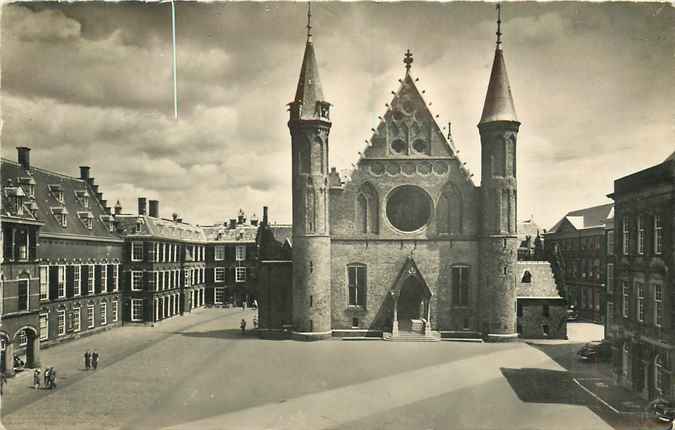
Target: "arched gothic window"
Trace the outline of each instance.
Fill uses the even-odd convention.
[[[356,200],[356,228],[359,233],[372,233],[377,234],[379,230],[379,206],[377,193],[374,187],[369,183],[364,183],[360,188]]]
[[[436,213],[436,218],[438,233],[443,234],[461,234],[463,229],[463,223],[462,196],[457,186],[453,184],[447,184],[442,191],[438,201]]]

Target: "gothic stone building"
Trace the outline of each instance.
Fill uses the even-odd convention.
[[[292,281],[289,322],[296,337],[310,339],[354,333],[389,333],[394,337],[413,332],[426,337],[482,336],[491,340],[508,340],[516,337],[516,267],[518,241],[516,233],[516,141],[520,123],[516,117],[501,44],[497,44],[484,107],[478,126],[481,142],[482,186],[476,186],[459,158],[453,141],[442,133],[411,75],[412,54],[405,54],[406,71],[401,83],[351,175],[345,179],[329,168],[330,104],[322,90],[313,41],[308,37],[295,98],[289,105],[292,158]],[[259,321],[272,321],[262,314]],[[281,327],[262,325],[267,330]],[[261,313],[267,308],[261,303]]]

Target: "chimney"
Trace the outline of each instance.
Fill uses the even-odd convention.
[[[149,200],[149,216],[156,218],[159,218],[159,201],[157,200]]]
[[[107,215],[111,215],[112,212],[110,207],[106,206],[104,208],[105,212]]]
[[[183,221],[181,217],[178,217],[176,220],[177,223],[182,223]]]
[[[25,170],[29,170],[30,168],[30,148],[28,147],[17,147],[18,161],[18,162]]]
[[[101,204],[104,208],[104,210],[107,206],[107,200],[99,199]]]
[[[177,222],[178,216],[178,214],[174,212],[173,214],[172,212],[172,218],[174,222]]]
[[[242,209],[240,209],[238,214],[237,221],[238,224],[242,224],[246,221],[244,213]]]
[[[263,213],[262,224],[266,226],[267,224],[268,226],[268,208],[269,207],[265,206],[263,208]]]
[[[103,197],[103,193],[101,192],[96,192],[96,196],[99,201],[101,201]],[[98,190],[98,185],[97,188]]]
[[[235,219],[230,219],[229,222],[229,229],[234,229],[236,225],[237,220]]]
[[[114,214],[116,215],[120,215],[122,210],[122,208],[121,204],[118,199],[115,205],[114,210]]]
[[[93,187],[94,185],[95,178],[91,177],[90,176],[87,180],[89,184]]]
[[[79,167],[80,171],[80,179],[85,180],[86,180],[89,178],[90,172],[90,167],[88,166],[81,166]]]
[[[139,197],[138,200],[138,215],[146,215],[146,198],[144,197]]]
[[[258,219],[255,213],[251,216],[250,223],[253,226],[257,226],[258,224]]]

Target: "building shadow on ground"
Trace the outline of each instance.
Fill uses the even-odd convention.
[[[262,338],[257,334],[255,330],[248,330],[243,334],[240,329],[220,329],[222,330],[198,331],[178,331],[173,333],[175,334],[188,337],[199,338],[227,339],[248,340],[257,340],[261,341],[266,340],[285,340],[283,339],[272,339]]]
[[[506,368],[501,368],[500,370],[518,398],[524,402],[533,403],[551,403],[577,405],[587,405],[589,401],[589,396],[575,384],[570,373],[565,371],[531,368],[516,369]]]

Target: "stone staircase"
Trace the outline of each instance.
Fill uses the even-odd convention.
[[[383,333],[383,340],[395,342],[436,342],[441,340],[440,333],[432,331],[430,335],[426,335],[418,332],[406,331],[399,331],[399,335],[393,337],[392,333],[387,332]]]

